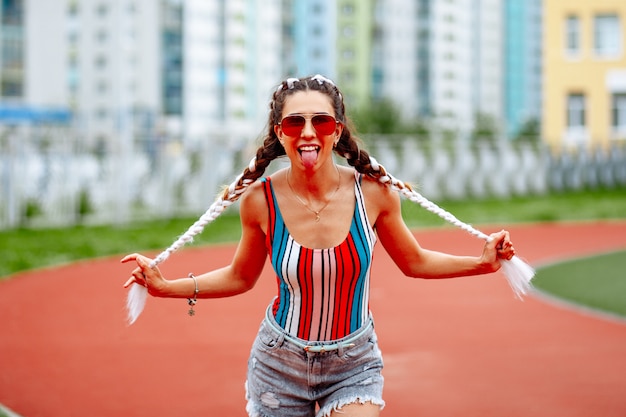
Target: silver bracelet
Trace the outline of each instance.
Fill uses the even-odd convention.
[[[189,316],[191,316],[195,315],[194,306],[196,305],[197,301],[197,295],[199,291],[198,286],[197,280],[193,273],[189,273],[189,278],[192,278],[194,282],[195,286],[194,294],[193,298],[188,298],[188,306],[189,304],[190,308],[188,311]]]

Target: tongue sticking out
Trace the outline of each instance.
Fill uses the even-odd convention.
[[[318,156],[318,152],[315,150],[310,150],[312,151],[306,150],[308,151],[302,151],[301,154],[301,158],[305,168],[309,169],[313,167],[316,161]]]

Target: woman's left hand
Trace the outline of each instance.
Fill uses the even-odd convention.
[[[500,260],[511,260],[515,254],[515,250],[511,241],[510,236],[508,231],[503,230],[496,233],[492,233],[488,242],[485,244],[482,256],[483,262],[492,265],[494,272],[500,268]]]
[[[125,288],[130,286],[131,284],[136,283],[147,288],[149,293],[154,296],[158,296],[161,292],[161,290],[166,283],[166,281],[157,267],[150,267],[152,259],[137,253],[133,253],[125,256],[121,261],[123,263],[134,261],[137,263],[137,267],[132,271],[131,276],[124,285]]]

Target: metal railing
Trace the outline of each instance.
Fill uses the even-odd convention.
[[[107,150],[85,146],[80,138],[67,129],[59,128],[37,129],[25,127],[0,130],[0,228],[67,226],[81,223],[98,224],[124,223],[140,219],[202,214],[214,200],[222,185],[229,184],[248,162],[253,150],[232,145],[225,137],[208,138],[198,146],[184,147],[179,142],[164,140]],[[420,141],[412,136],[378,136],[367,140],[369,152],[396,177],[412,184],[427,198],[434,200],[518,196],[600,187],[626,187],[626,146],[617,142],[610,148],[555,152],[542,145],[526,143],[494,142],[473,144],[458,140],[451,145]],[[275,169],[282,165],[274,163],[271,167]]]

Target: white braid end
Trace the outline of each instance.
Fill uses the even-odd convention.
[[[502,260],[501,263],[503,272],[514,293],[518,299],[522,300],[524,295],[528,294],[532,289],[531,281],[535,275],[535,270],[521,259],[515,255],[511,260]]]
[[[127,303],[128,321],[129,325],[133,324],[142,312],[145,306],[148,294],[147,288],[136,283],[133,283],[127,295]]]

